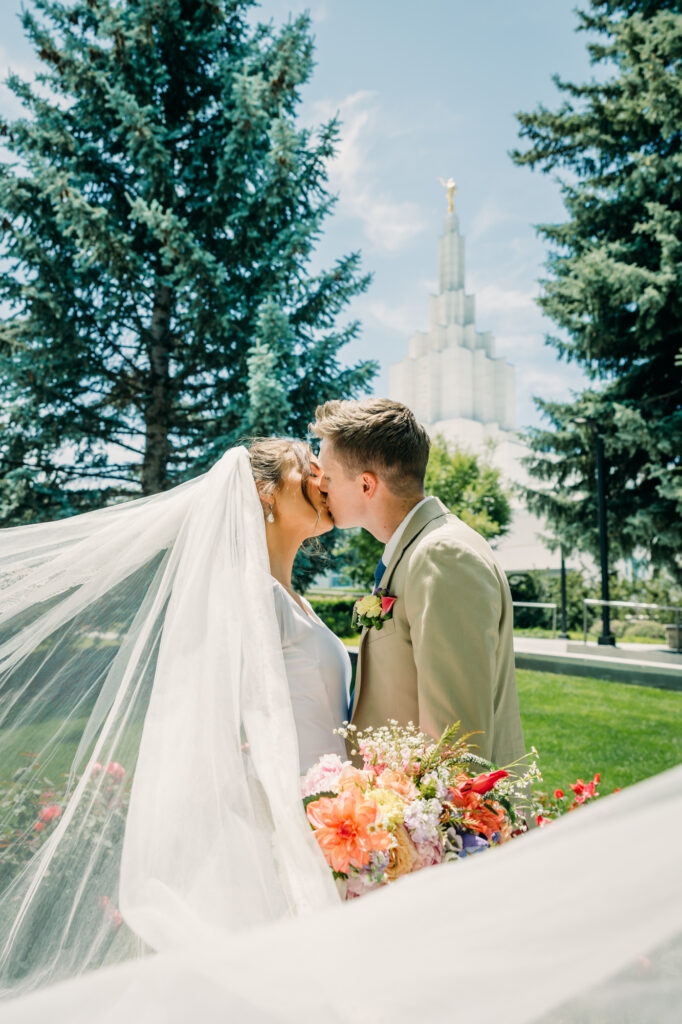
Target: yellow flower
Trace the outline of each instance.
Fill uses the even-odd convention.
[[[366,596],[359,601],[356,607],[358,615],[364,615],[370,617],[379,617],[381,613],[381,598],[377,595],[372,594]]]
[[[399,794],[392,790],[384,788],[377,788],[366,794],[377,803],[386,820],[386,827],[390,830],[403,823],[405,807],[405,802]]]
[[[411,873],[418,859],[418,853],[404,825],[399,825],[393,834],[396,844],[389,852],[389,865],[386,871],[386,876],[391,882],[401,875]]]

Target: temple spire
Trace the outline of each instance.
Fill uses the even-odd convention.
[[[457,188],[454,178],[450,177],[446,182],[443,178],[439,178],[440,183],[446,190],[448,206],[448,214],[454,214],[454,198]]]

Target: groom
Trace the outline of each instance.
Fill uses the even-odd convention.
[[[403,725],[410,721],[435,739],[452,723],[460,720],[462,732],[481,731],[471,739],[480,754],[499,765],[509,764],[525,752],[516,691],[513,645],[513,607],[506,577],[485,540],[449,511],[436,497],[424,497],[424,477],[429,451],[429,436],[406,406],[387,399],[375,398],[362,401],[330,401],[317,408],[314,432],[322,439],[319,458],[324,477],[321,486],[334,521],[339,528],[362,527],[386,545],[374,583],[396,598],[390,618],[381,627],[362,630],[351,716],[358,729],[382,726],[391,717]]]

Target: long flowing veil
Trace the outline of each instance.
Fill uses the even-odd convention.
[[[2,989],[12,996],[0,1005],[2,1024],[117,1024],[124,1020],[180,1024],[199,1018],[203,1024],[336,1021],[345,1024],[398,1024],[430,1019],[581,1024],[674,1024],[682,997],[682,765],[485,854],[418,872],[359,900],[340,904],[300,807],[296,738],[272,596],[260,505],[244,450],[230,451],[208,474],[173,491],[57,523],[5,531],[0,552],[0,773],[3,777],[0,921]]]
[[[0,776],[3,785],[1,813],[0,991],[19,991],[154,950],[170,950],[219,926],[223,932],[325,906],[338,898],[306,824],[300,801],[297,742],[272,594],[261,507],[244,448],[231,449],[206,475],[159,496],[132,501],[63,521],[2,531],[0,554]]]

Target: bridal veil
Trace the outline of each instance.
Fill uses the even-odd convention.
[[[44,843],[41,833],[4,828],[6,862],[17,864],[17,875],[0,898],[0,992],[31,987],[140,953],[145,948],[169,950],[204,937],[214,928],[228,931],[336,902],[336,891],[311,837],[300,801],[297,744],[273,600],[261,507],[245,448],[230,450],[208,473],[171,491],[57,522],[2,531],[0,554],[0,761],[4,783],[13,774],[12,800],[4,803],[6,819],[44,775],[57,786],[69,750],[65,799]]]
[[[434,1020],[671,1023],[676,1020],[680,1002],[682,768],[673,769],[481,856],[428,869],[351,903],[341,905],[301,809],[296,741],[270,582],[261,509],[245,450],[235,448],[207,474],[172,491],[59,522],[4,531],[0,536],[0,760],[4,782],[14,774],[12,797],[1,805],[10,824],[44,775],[56,784],[65,773],[66,797],[47,830],[4,829],[3,859],[13,877],[0,898],[0,935],[1,1019],[8,1024],[34,1024],[45,1019],[72,1024],[115,1024],[126,1019],[182,1024],[193,1016],[207,1024],[333,1021],[373,1024]]]

